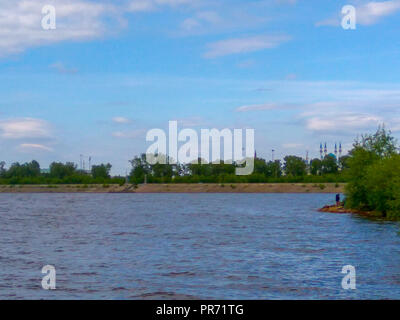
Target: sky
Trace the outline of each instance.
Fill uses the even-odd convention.
[[[400,0],[383,1],[259,0],[137,0],[113,1],[65,0],[0,0],[0,139],[1,157],[7,164],[37,160],[44,169],[53,161],[71,161],[79,163],[81,153],[87,161],[90,155],[93,164],[111,162],[113,174],[123,174],[130,169],[129,159],[146,151],[151,143],[145,141],[146,132],[153,128],[167,129],[169,120],[178,120],[179,129],[192,128],[200,132],[200,128],[255,128],[255,146],[258,156],[271,160],[271,150],[275,149],[275,159],[290,154],[305,157],[308,150],[311,158],[318,157],[320,142],[327,142],[329,151],[333,151],[334,144],[341,142],[348,151],[357,135],[374,132],[382,123],[400,138]],[[356,7],[356,30],[346,30],[341,26],[342,8],[345,4]],[[56,11],[56,29],[46,31],[42,26],[42,7],[52,4]]]

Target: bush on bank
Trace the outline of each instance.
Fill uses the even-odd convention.
[[[375,211],[385,218],[396,219],[400,219],[400,156],[398,152],[397,143],[390,133],[386,131],[384,127],[380,127],[375,134],[362,136],[360,140],[355,141],[353,148],[349,153],[348,168],[346,174],[348,182],[345,189],[346,199],[346,207],[364,211]]]

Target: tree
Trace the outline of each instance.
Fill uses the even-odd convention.
[[[346,155],[341,157],[340,156],[339,163],[339,167],[343,170],[348,169],[349,166],[348,161],[350,157],[351,156]]]
[[[346,201],[346,205],[351,208],[366,210],[378,211],[385,215],[389,209],[393,210],[400,202],[400,198],[397,198],[396,189],[399,185],[400,177],[400,160],[399,156],[396,152],[397,148],[395,139],[392,137],[390,132],[386,132],[383,127],[379,127],[377,131],[374,135],[363,135],[361,141],[355,141],[353,149],[349,152],[349,157],[346,162],[348,166],[347,173],[349,181],[345,191],[347,197]]]
[[[12,164],[9,169],[6,173],[6,177],[11,178],[35,177],[37,177],[40,175],[40,166],[38,162],[34,160],[29,163],[25,163],[21,165],[21,164],[17,162]]]
[[[323,174],[327,174],[336,173],[338,172],[338,166],[337,161],[335,157],[331,155],[327,155],[322,161],[321,164],[321,170]]]
[[[284,166],[284,170],[286,174],[286,175],[297,176],[302,176],[306,175],[306,164],[303,160],[302,158],[295,156],[286,156],[284,159],[285,163]]]
[[[92,176],[94,179],[101,178],[106,179],[110,178],[110,171],[112,167],[113,166],[109,163],[106,164],[97,165],[93,165],[91,171]]]
[[[379,158],[389,157],[397,152],[397,142],[395,138],[391,135],[391,131],[386,131],[385,126],[379,126],[375,134],[371,135],[367,134],[362,136],[361,141],[357,140],[355,142],[353,145],[354,149],[361,148],[376,155]]]
[[[140,157],[136,157],[132,160],[130,162],[132,166],[132,169],[130,175],[130,181],[136,184],[141,183],[143,183],[145,179],[145,175],[146,175],[150,174],[151,170],[150,165],[147,163],[146,158],[146,154],[142,154]]]
[[[65,164],[58,162],[54,162],[50,164],[50,176],[54,178],[63,179],[67,177],[71,176],[77,173],[76,168],[77,170],[77,166],[73,163],[72,162],[68,162]]]
[[[400,178],[400,156],[396,154],[377,161],[367,169],[365,183],[365,189],[367,190],[366,197],[366,202],[365,204],[368,209],[381,212],[385,217],[391,209],[399,210],[398,209],[395,204],[400,200],[398,190]],[[397,210],[394,214],[400,214]]]
[[[266,171],[265,173],[267,177],[269,177],[278,178],[282,176],[282,167],[281,162],[280,160],[277,160],[273,161],[269,161],[266,165]]]
[[[3,161],[1,161],[0,164],[0,177],[4,177],[6,172],[5,165],[7,164]]]
[[[312,160],[310,164],[310,173],[313,175],[321,175],[322,173],[322,161],[320,159],[316,158]]]

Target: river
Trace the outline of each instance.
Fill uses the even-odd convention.
[[[374,221],[348,214],[319,213],[315,209],[334,201],[334,195],[326,194],[82,194],[0,194],[0,299],[267,299],[365,299],[400,298],[400,248],[399,223]],[[343,290],[341,283],[344,276],[341,272],[344,265],[353,265],[356,271],[356,290]],[[46,265],[53,265],[56,271],[56,290],[42,289],[42,268]]]

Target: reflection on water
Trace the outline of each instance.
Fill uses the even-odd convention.
[[[34,298],[59,299],[63,298],[108,299],[179,299],[202,298],[227,299],[360,299],[400,298],[400,239],[397,223],[371,221],[349,215],[319,213],[314,210],[334,200],[334,195],[291,194],[0,194],[0,299]],[[55,265],[57,272],[57,290],[47,292],[41,288],[41,268],[45,265]],[[344,291],[341,287],[342,267],[349,264],[355,266],[357,271],[357,290]]]

